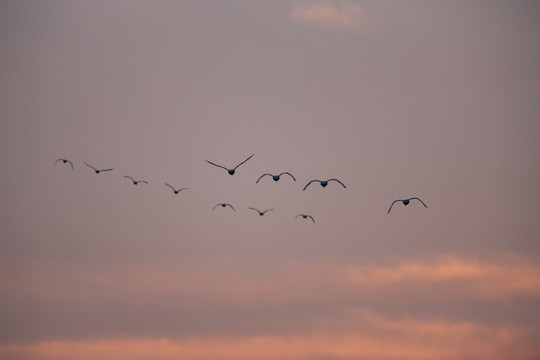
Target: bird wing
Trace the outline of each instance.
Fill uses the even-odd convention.
[[[296,215],[294,219],[298,218],[299,216],[303,216],[303,214],[298,214],[297,217]]]
[[[293,178],[294,181],[296,181],[295,177],[293,175],[288,172],[283,172],[278,176],[284,175],[282,174],[286,174]]]
[[[248,208],[255,211],[257,211],[260,215],[261,213],[258,209],[251,207]]]
[[[316,182],[322,182],[319,180],[313,180],[309,181],[303,189],[304,192],[305,190],[311,183]]]
[[[314,218],[310,215],[305,215],[308,217],[313,221],[314,224],[315,222]]]
[[[70,166],[71,164],[72,170],[74,169],[74,165],[73,164],[70,160],[66,160],[68,163],[69,161]]]
[[[102,169],[98,171],[112,171],[113,169],[114,168],[110,168],[108,169]]]
[[[421,199],[417,197],[412,197],[414,198],[410,198],[410,200],[415,199],[421,202],[424,206],[425,207],[427,208],[427,206]]]
[[[232,208],[234,212],[235,210],[235,208],[230,204],[225,204],[230,207],[231,207],[231,210]]]
[[[335,181],[342,185],[345,189],[346,187],[342,182],[337,179],[329,179],[328,182],[331,181]]]
[[[187,188],[181,188],[178,190],[176,191],[181,192],[179,191],[190,189],[186,187]]]
[[[207,160],[204,160],[207,162],[213,165],[224,169],[228,171],[229,171],[229,169],[225,167],[214,163]]]
[[[174,187],[167,183],[164,183],[165,185],[169,187],[175,192],[177,191]]]
[[[269,175],[270,176],[274,176],[272,174],[266,173],[262,175],[261,175],[256,182],[256,183],[260,182],[258,181],[265,176]]]
[[[262,214],[264,214],[269,211],[272,211],[274,209],[268,209],[262,212]]]
[[[223,205],[221,204],[217,204],[211,209],[213,210],[217,207]]]
[[[240,163],[234,167],[234,169],[235,171],[238,167],[246,162],[254,156],[254,154],[253,154],[245,160]]]
[[[84,163],[84,164],[91,168],[95,170],[98,170],[96,168],[92,166],[85,162]]]
[[[124,176],[122,177],[127,178],[134,182],[136,181],[130,176]]]
[[[392,206],[393,208],[394,203],[401,201],[403,200],[401,200],[397,199],[399,200],[394,200],[391,205],[387,213],[389,214],[390,213]]]
[[[58,163],[56,162],[61,161],[65,160],[60,158],[58,159],[53,163]]]
[[[148,182],[144,180],[140,180],[138,181],[143,183],[148,184]]]

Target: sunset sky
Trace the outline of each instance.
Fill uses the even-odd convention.
[[[384,360],[539,359],[540,351],[540,1],[391,1],[314,0],[266,1],[11,0],[0,2],[0,164],[0,359],[31,360]],[[302,191],[309,180],[337,178],[347,186],[314,183]],[[419,196],[428,207],[414,200],[407,206],[397,203],[386,213],[393,200]],[[232,176],[204,160],[231,168],[252,155]],[[285,175],[277,182],[261,174],[293,173],[296,181]],[[164,183],[190,188],[175,195]],[[113,170],[96,174],[83,163]],[[148,181],[135,187],[124,175]],[[248,208],[275,209],[262,216]],[[72,160],[74,167],[56,161],[59,157]],[[299,213],[312,215],[315,220],[295,218]],[[217,203],[231,203],[235,209],[216,207]]]

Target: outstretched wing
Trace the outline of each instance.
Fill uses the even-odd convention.
[[[315,222],[314,218],[310,215],[306,215],[306,217],[309,217],[313,222],[314,224]]]
[[[128,178],[129,179],[133,182],[136,182],[135,179],[130,176],[123,176],[124,178]]]
[[[102,172],[105,171],[112,171],[113,169],[114,168],[110,168],[108,169],[104,169],[98,170]]]
[[[207,162],[217,167],[223,168],[224,169],[228,171],[230,170],[225,167],[214,163],[207,160],[204,160]]]
[[[165,185],[169,187],[175,192],[177,191],[174,187],[167,183],[164,183]]]
[[[221,206],[222,206],[221,202],[220,204],[216,204],[212,209],[213,211],[216,207]]]
[[[235,209],[232,205],[227,203],[227,204],[224,205],[231,207],[232,210],[235,211]]]
[[[245,160],[240,163],[234,167],[234,169],[235,171],[238,167],[246,162],[254,156],[254,154],[253,154]]]
[[[262,212],[263,216],[266,212],[271,211],[274,209],[268,209]]]
[[[303,189],[304,192],[305,190],[311,183],[316,182],[322,182],[319,180],[312,180],[308,182]]]
[[[399,200],[394,200],[391,205],[387,213],[389,214],[391,210],[392,206],[393,208],[394,203],[402,201],[403,200],[401,200],[397,199]]]
[[[62,158],[58,159],[53,163],[57,163],[58,161],[62,161],[65,159],[60,159]]]
[[[67,160],[66,161],[71,165],[72,169],[73,170],[74,170],[74,166],[72,162],[73,161]]]
[[[95,170],[98,170],[96,168],[92,166],[85,162],[84,163],[84,164],[91,168]]]
[[[140,180],[137,182],[141,182],[147,184],[148,184],[148,182],[144,180]]]
[[[336,179],[329,179],[328,182],[331,181],[335,181],[342,185],[345,189],[346,187],[340,180]]]
[[[258,209],[251,207],[248,208],[255,211],[257,211],[260,215],[261,213]]]
[[[278,176],[284,175],[282,174],[286,174],[293,178],[294,181],[296,181],[295,177],[293,175],[288,172],[283,172]]]
[[[300,216],[305,216],[302,214],[298,214],[297,217],[296,215],[294,219],[296,219]]]
[[[421,199],[417,197],[414,197],[409,200],[415,199],[419,201],[423,204],[426,209],[427,207],[427,206]]]
[[[270,176],[274,176],[271,174],[268,173],[261,175],[256,182],[257,184],[260,180],[261,179],[265,176],[269,175]]]

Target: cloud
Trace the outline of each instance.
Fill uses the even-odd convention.
[[[99,358],[107,360],[180,359],[190,360],[227,359],[241,360],[246,359],[272,360],[313,359],[353,359],[360,358],[368,360],[415,359],[438,359],[445,360],[471,358],[492,360],[513,358],[526,359],[536,358],[540,353],[540,348],[534,340],[538,335],[538,330],[525,327],[488,326],[469,322],[454,323],[437,320],[433,321],[424,321],[409,317],[401,319],[393,319],[361,309],[357,309],[349,315],[364,326],[362,331],[327,333],[318,329],[288,335],[276,334],[253,336],[227,336],[199,337],[182,339],[158,338],[120,339],[84,341],[55,341],[21,344],[0,345],[0,358],[46,360],[87,360]]]
[[[364,9],[360,5],[341,1],[336,1],[332,2],[328,1],[311,2],[305,1],[295,3],[290,14],[291,19],[300,23],[326,27],[336,27],[345,28],[351,30],[356,30],[360,28],[362,18],[364,13]]]

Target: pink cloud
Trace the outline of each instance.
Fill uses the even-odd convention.
[[[316,2],[303,1],[295,3],[290,15],[291,19],[303,24],[309,24],[326,27],[340,27],[355,30],[359,29],[364,11],[360,5],[341,1],[320,1]]]
[[[490,326],[466,322],[460,323],[453,323],[442,321],[424,321],[412,318],[392,319],[360,309],[350,315],[357,321],[361,321],[364,325],[363,331],[328,333],[308,331],[299,334],[234,337],[212,337],[181,339],[154,338],[83,341],[54,341],[24,344],[0,345],[0,358],[44,360],[48,359],[65,360],[86,360],[97,359],[114,360],[171,359],[202,360],[219,358],[240,360],[247,359],[273,360],[312,359],[318,358],[349,359],[436,359],[447,360],[468,358],[497,360],[511,358],[532,359],[540,355],[540,347],[533,340],[538,331],[525,327],[512,327]]]

